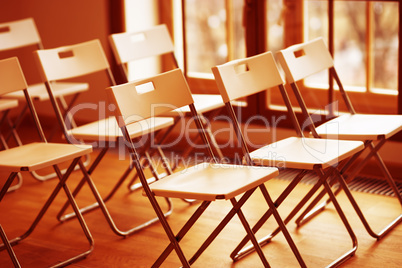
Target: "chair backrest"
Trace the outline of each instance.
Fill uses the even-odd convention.
[[[243,154],[248,164],[252,164],[252,162],[246,142],[230,101],[239,97],[243,97],[263,91],[274,87],[278,87],[281,93],[289,114],[298,136],[303,136],[300,126],[293,109],[288,95],[284,87],[282,78],[273,56],[271,52],[267,52],[247,58],[231,61],[222,65],[216,66],[212,68],[213,73],[219,90],[223,98],[229,114],[232,120],[236,135],[240,142],[242,147]]]
[[[300,44],[294,45],[282,50],[277,53],[277,57],[286,75],[286,79],[289,83],[293,83],[303,79],[311,75],[330,68],[334,67],[333,59],[323,39],[321,38],[316,38],[316,39]]]
[[[216,66],[211,69],[213,73],[221,95],[225,103],[240,98],[255,94],[276,86],[283,84],[283,80],[278,70],[274,59],[271,52],[267,52],[255,56],[244,59],[235,60],[222,65]]]
[[[71,122],[67,122],[64,120],[71,120],[70,115],[65,117],[63,115],[60,108],[53,91],[51,82],[56,80],[72,78],[89,74],[101,72],[106,72],[111,86],[116,84],[108,62],[99,40],[93,40],[73,45],[50,49],[45,49],[34,51],[34,58],[38,65],[38,69],[42,78],[45,83],[48,95],[60,126],[62,129],[65,137],[69,139],[68,129],[72,126]]]
[[[27,84],[20,65],[17,57],[7,58],[9,59],[0,60],[0,96],[8,93],[17,91],[27,89]]]
[[[53,81],[63,79],[67,79],[85,75],[101,71],[110,71],[110,67],[99,39],[93,40],[77,44],[50,49],[44,49],[35,51],[34,56],[38,63],[40,73],[44,81]]]
[[[316,131],[314,123],[311,119],[306,104],[298,87],[296,82],[316,73],[326,70],[330,72],[330,77],[335,80],[341,94],[343,100],[348,110],[352,115],[356,112],[349,97],[343,86],[339,77],[335,69],[333,59],[327,46],[322,38],[316,38],[316,39],[303,43],[294,45],[277,52],[277,57],[286,75],[286,79],[290,84],[305,117],[309,122],[309,128],[315,137],[319,136]],[[330,116],[333,116],[333,111],[330,105]],[[333,85],[330,82],[330,93],[333,89]]]
[[[152,77],[131,82],[107,88],[107,95],[111,103],[113,103],[117,106],[115,112],[116,118],[118,118],[118,123],[120,127],[135,122],[152,117],[164,114],[173,110],[184,106],[193,104],[193,99],[187,83],[181,70],[176,69]]]
[[[37,28],[33,19],[31,18],[24,19],[5,23],[0,23],[0,51],[13,49],[22,47],[30,45],[37,45],[39,49],[42,47],[41,40]]]
[[[36,128],[40,137],[43,142],[47,142],[37,114],[32,100],[29,95],[27,88],[28,86],[25,79],[24,75],[17,57],[13,57],[6,59],[0,60],[0,97],[4,94],[17,91],[23,90],[24,92],[25,98],[31,114],[36,126]]]
[[[108,37],[117,62],[119,65],[144,58],[161,55],[174,52],[174,47],[166,25],[161,24],[142,31],[132,32],[128,32],[113,34]]]
[[[147,78],[107,88],[106,91],[110,104],[114,104],[116,106],[114,111],[116,120],[121,129],[126,142],[124,143],[128,148],[134,160],[138,160],[138,156],[136,152],[136,148],[131,139],[127,129],[127,125],[131,124],[150,117],[159,115],[187,105],[189,106],[195,123],[208,152],[213,161],[217,162],[202,124],[199,116],[196,110],[192,96],[186,80],[181,69],[176,69],[171,71],[166,72]]]

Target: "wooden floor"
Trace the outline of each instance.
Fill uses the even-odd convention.
[[[137,233],[125,238],[118,236],[112,232],[99,209],[84,215],[95,241],[95,248],[90,256],[70,267],[150,267],[168,244],[168,240],[161,225],[157,223]],[[13,248],[23,267],[45,267],[85,250],[89,247],[75,219],[62,224],[57,221],[56,215],[66,196],[61,192],[48,212],[32,234],[18,245]],[[324,267],[337,257],[351,248],[351,242],[333,207],[329,206],[327,210],[301,228],[297,228],[292,221],[288,227],[306,262],[309,267]],[[339,198],[357,236],[359,244],[357,254],[344,264],[343,267],[402,267],[402,224],[382,240],[377,241],[369,236],[344,196],[340,193]],[[28,174],[24,174],[23,186],[15,192],[7,194],[0,205],[0,221],[9,238],[19,235],[26,230],[57,181],[38,182]],[[245,233],[238,219],[234,218],[207,250],[195,263],[194,267],[262,267],[257,254],[252,254],[234,263],[228,256]],[[110,211],[118,227],[125,230],[145,220],[155,216],[146,199],[140,192],[130,193],[125,184],[107,204]],[[401,213],[401,208],[394,198],[368,194],[354,193],[360,202],[364,211],[377,231],[391,219]],[[221,201],[211,206],[182,242],[185,254],[190,256],[224,215],[231,206],[229,202]],[[107,194],[110,188],[129,163],[127,159],[119,160],[117,152],[111,152],[92,176],[103,197]],[[262,247],[272,267],[298,267],[297,263],[281,233],[270,244]],[[195,209],[196,205],[190,205],[180,200],[173,200],[174,212],[169,218],[169,222],[176,231]],[[252,224],[267,208],[258,192],[244,207],[245,215]],[[311,186],[301,184],[280,207],[280,212],[283,218]],[[273,198],[277,197],[288,182],[277,180],[272,180],[266,184]],[[95,201],[86,187],[77,198],[78,205],[83,206]],[[179,267],[180,263],[174,251],[162,267]],[[5,251],[0,251],[0,267],[11,267],[12,265]],[[276,226],[274,221],[269,221],[258,236],[265,235]],[[81,176],[76,171],[69,181],[70,188],[74,188]],[[5,182],[3,173],[0,182]]]

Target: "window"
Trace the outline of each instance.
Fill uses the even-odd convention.
[[[324,0],[305,0],[295,5],[296,1],[284,0],[286,12],[285,23],[294,28],[285,27],[285,36],[286,46],[305,40],[310,40],[319,36],[324,37],[328,44],[333,46],[333,53],[335,66],[346,90],[350,91],[352,102],[359,113],[398,113],[398,72],[399,28],[399,1],[356,1]],[[328,73],[320,73],[304,81],[304,90],[309,90],[308,106],[322,109],[327,102]],[[279,103],[279,98],[272,91],[267,98],[268,109]],[[294,37],[299,32],[303,35]],[[268,30],[268,36],[272,35]]]
[[[245,39],[243,23],[243,8],[244,0],[173,0],[174,10],[174,27],[176,33],[178,29],[182,30],[179,35],[175,33],[175,44],[181,44],[184,52],[182,56],[182,66],[187,75],[190,86],[193,92],[198,93],[217,93],[216,85],[213,80],[213,76],[210,67],[221,64],[233,59],[245,57]]]
[[[169,19],[172,26],[179,64],[186,72],[191,89],[196,93],[217,93],[216,85],[212,79],[211,67],[233,59],[246,57],[249,45],[263,41],[264,47],[260,46],[255,52],[262,52],[266,50],[276,51],[287,46],[320,36],[324,38],[333,50],[335,65],[346,89],[350,91],[350,96],[357,112],[384,113],[398,113],[398,101],[402,103],[401,96],[398,97],[399,62],[398,58],[399,48],[399,28],[400,22],[399,1],[395,0],[380,1],[370,0],[365,1],[359,0],[351,1],[331,0],[181,0],[153,0],[160,6],[170,2],[174,9],[167,9],[170,14],[164,14],[165,9],[158,8],[163,23]],[[306,100],[309,107],[321,108],[328,98],[328,77],[325,72],[305,81],[303,90],[309,90],[314,96]],[[281,95],[273,91],[255,99],[256,112],[264,113],[277,107],[282,104]],[[256,25],[250,25],[245,15],[253,8],[254,14],[261,17],[259,21],[265,21],[264,32],[254,29]],[[251,38],[246,31],[258,31]],[[255,11],[263,5],[265,12]],[[173,10],[173,15],[169,12]]]
[[[334,24],[334,54],[335,66],[345,85],[363,91],[379,92],[393,94],[397,94],[397,78],[398,70],[397,66],[398,56],[398,2],[376,1],[369,2],[361,1],[334,1],[334,10],[332,14],[328,14],[328,1],[307,1],[305,22],[306,34],[306,39],[310,40],[319,36],[324,36],[328,41],[328,20],[333,18]],[[321,83],[329,80],[321,76]],[[320,78],[314,78],[314,81],[320,81]]]
[[[242,23],[242,14],[243,0],[206,0],[202,1],[192,0],[184,0],[185,12],[184,18],[187,53],[187,71],[189,75],[202,77],[206,74],[211,73],[211,67],[220,64],[222,64],[231,59],[245,57],[244,34]]]

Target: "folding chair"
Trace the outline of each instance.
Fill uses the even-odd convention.
[[[170,253],[175,250],[183,266],[190,267],[233,217],[237,214],[248,235],[253,242],[265,267],[269,265],[251,230],[249,225],[242,212],[241,207],[257,188],[260,188],[277,221],[289,242],[289,244],[294,245],[272,201],[264,183],[278,174],[277,168],[222,164],[217,163],[197,112],[190,92],[184,76],[180,69],[176,69],[152,77],[108,88],[107,93],[111,103],[116,104],[115,116],[122,131],[133,163],[137,170],[146,195],[153,206],[171,243],[151,267],[159,267]],[[204,143],[210,156],[207,161],[168,176],[149,185],[139,162],[138,148],[131,140],[127,128],[139,118],[149,118],[152,114],[152,108],[155,103],[159,104],[156,114],[163,114],[177,108],[188,105],[194,117]],[[233,207],[218,226],[190,259],[186,258],[180,245],[180,241],[211,203],[220,200],[230,200]],[[184,225],[180,231],[175,235],[163,215],[156,197],[168,197],[200,200],[202,202],[194,213]],[[138,89],[147,84],[151,90],[145,93],[139,93]]]
[[[0,250],[7,249],[15,267],[20,267],[19,261],[13,251],[12,247],[28,237],[34,230],[61,189],[66,193],[69,202],[73,208],[83,231],[90,245],[88,250],[55,265],[54,267],[62,267],[82,259],[92,252],[94,243],[90,232],[66,183],[67,179],[78,163],[83,174],[87,176],[87,172],[81,161],[81,157],[92,152],[92,147],[88,145],[77,146],[68,144],[56,143],[48,143],[42,129],[37,115],[28,91],[26,82],[17,58],[10,58],[0,61],[0,93],[3,94],[19,90],[23,91],[38,132],[41,141],[28,144],[0,151],[0,171],[7,172],[10,174],[0,191],[0,202],[3,201],[6,192],[19,172],[29,172],[47,167],[53,167],[59,179],[59,182],[28,230],[20,236],[9,240],[3,228],[0,228],[0,235],[3,242],[0,246]],[[57,165],[71,161],[71,163],[66,171],[63,175]]]
[[[242,148],[246,163],[251,165],[273,166],[300,170],[297,175],[275,202],[277,208],[291,192],[307,172],[311,170],[316,172],[320,179],[283,222],[287,224],[306,203],[320,186],[324,186],[325,191],[329,196],[352,241],[352,249],[348,251],[330,264],[330,266],[336,266],[353,256],[357,248],[357,241],[355,235],[331,189],[328,182],[334,178],[343,179],[338,173],[338,165],[364,148],[363,143],[358,141],[344,141],[324,139],[306,138],[301,130],[287,94],[284,88],[283,81],[271,52],[267,52],[256,56],[229,62],[212,68],[213,73],[224,102],[233,124],[234,129]],[[273,88],[279,88],[289,112],[290,119],[296,127],[297,137],[290,137],[262,147],[250,153],[247,146],[247,142],[242,133],[231,103],[232,100],[258,93]],[[247,236],[236,248],[232,253],[231,257],[236,260],[253,251],[255,247],[244,247],[249,240]],[[252,229],[255,234],[270,217],[272,211],[268,210]],[[279,229],[258,241],[262,245],[266,244],[278,233]],[[300,259],[300,265],[305,266],[304,260]]]
[[[32,52],[36,49],[43,49],[43,45],[40,36],[33,18],[27,18],[19,20],[4,23],[0,23],[0,51],[15,51],[16,55],[14,56],[18,56],[18,52],[25,48],[32,48]],[[64,81],[53,84],[56,98],[60,103],[64,113],[65,113],[71,108],[81,92],[88,90],[88,83],[68,82]],[[38,83],[27,86],[31,96],[34,101],[47,101],[49,98],[43,83]],[[20,92],[13,92],[3,96],[3,98],[17,100],[21,102],[25,102],[25,96]],[[27,111],[28,107],[26,103],[20,114],[13,124],[13,128],[17,129]],[[38,174],[37,172],[33,172],[33,176],[38,180],[42,181],[56,177],[56,173],[48,174]],[[20,146],[22,143],[17,133],[14,133],[17,142]],[[70,97],[70,99],[67,103],[66,97]]]
[[[37,61],[38,65],[60,125],[67,140],[71,143],[88,143],[98,147],[101,150],[88,168],[89,175],[93,173],[111,147],[121,142],[122,134],[114,117],[112,116],[79,126],[75,127],[70,127],[70,123],[71,113],[64,119],[55,98],[53,88],[53,82],[62,79],[66,79],[91,74],[106,74],[110,82],[108,85],[114,85],[115,81],[111,72],[110,67],[99,40],[98,39],[76,44],[52,49],[40,50],[34,52],[34,57]],[[83,177],[73,192],[74,197],[78,194],[86,182],[90,187],[92,192],[97,202],[81,209],[82,213],[93,210],[94,209],[100,207],[111,229],[118,235],[127,236],[136,232],[157,221],[158,219],[154,218],[128,230],[120,230],[116,225],[105,204],[115,194],[118,189],[128,177],[134,166],[130,165],[123,174],[109,194],[104,198],[101,197],[92,179],[88,177]],[[150,142],[152,142],[152,134],[173,124],[173,119],[168,117],[153,117],[139,122],[131,126],[129,130],[130,137],[135,138],[139,138],[145,135],[151,135]],[[63,207],[58,215],[59,220],[64,221],[76,216],[73,214],[62,215],[68,207],[68,203]],[[150,159],[146,158],[150,165],[151,171],[155,177],[149,179],[158,179],[159,176],[153,166]],[[167,208],[166,216],[170,215],[172,211],[172,205],[170,200],[166,198]]]
[[[309,42],[292,46],[278,52],[278,58],[286,74],[286,79],[290,84],[301,108],[306,117],[308,113],[307,108],[297,84],[297,82],[311,75],[327,69],[335,80],[338,86],[349,113],[344,114],[337,117],[322,124],[316,128],[312,120],[308,121],[311,133],[314,137],[331,138],[343,140],[353,140],[364,141],[365,149],[368,153],[358,165],[356,165],[348,175],[347,180],[349,183],[368,162],[371,157],[375,159],[399,202],[402,206],[402,197],[391,175],[378,152],[387,140],[389,138],[398,132],[402,130],[402,115],[357,114],[346,92],[334,67],[333,59],[322,38],[318,38]],[[378,233],[373,231],[354,198],[348,189],[343,186],[349,199],[369,234],[376,239],[380,239],[402,221],[402,213]],[[318,206],[315,210],[306,210],[296,221],[300,224],[326,207],[327,201]],[[352,165],[359,155],[356,155],[342,171],[343,174],[347,168]],[[313,202],[312,205],[317,204],[322,197],[320,194]]]
[[[127,67],[129,63],[134,63],[146,59],[158,58],[164,55],[171,61],[170,68],[166,68],[164,71],[179,68],[177,61],[174,54],[174,46],[166,25],[161,24],[142,31],[132,32],[128,32],[113,34],[108,37],[116,60],[128,82],[130,79]],[[212,118],[219,113],[224,106],[221,97],[217,94],[193,94],[195,105],[200,114],[204,114],[208,112],[212,112],[209,117]],[[201,119],[204,127],[207,133],[214,150],[220,159],[223,159],[223,155],[213,134],[207,119],[203,116]],[[159,143],[162,144],[180,120],[180,116],[176,111],[171,112],[163,116],[170,116],[175,117],[175,123],[169,130],[165,132],[163,137],[161,137]],[[193,146],[187,146],[183,154],[184,157],[188,156],[193,149]],[[189,117],[192,113],[185,107],[177,110],[181,113],[185,113]],[[177,163],[171,168],[175,170]],[[198,135],[198,140],[201,138]]]

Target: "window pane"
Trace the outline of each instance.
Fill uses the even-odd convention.
[[[233,52],[233,58],[229,58],[229,60],[244,58],[246,56],[245,39],[245,30],[243,26],[243,11],[244,1],[242,0],[231,0],[232,4],[232,12],[233,16],[232,21],[233,27],[233,36],[231,41],[234,45],[233,46],[234,51]]]
[[[366,48],[367,32],[366,2],[358,1],[334,1],[334,61],[339,75],[345,87],[357,86],[366,88],[366,69],[367,59],[365,54]],[[305,1],[307,11],[305,20],[307,29],[306,39],[310,40],[320,36],[324,37],[324,40],[328,41],[328,5],[327,1]],[[325,72],[316,75],[305,81],[310,84],[321,84],[323,83],[328,84],[328,74]]]
[[[193,73],[211,73],[211,67],[217,65],[225,63],[231,58],[237,58],[244,57],[245,51],[244,30],[242,26],[242,14],[243,0],[237,0],[230,1],[232,4],[233,10],[226,11],[226,0],[186,0],[185,21],[186,25],[187,59],[188,72]],[[227,27],[228,12],[232,12],[233,33],[229,35],[229,31]],[[232,38],[230,41],[231,47],[227,44],[228,35]]]
[[[222,63],[226,60],[227,56],[226,35],[226,21],[225,0],[206,0],[202,1],[192,0],[186,0],[186,8],[185,12],[187,54],[188,72],[210,72],[210,67]]]
[[[277,51],[284,48],[283,42],[284,38],[283,33],[284,33],[283,14],[284,9],[283,4],[283,0],[268,0],[266,5],[267,11],[267,32],[268,30],[267,38],[267,46],[268,50],[273,51]]]
[[[354,1],[341,1],[335,2],[334,11],[335,16],[334,29],[335,53],[334,51],[335,66],[342,81],[345,86],[353,86],[366,87],[366,69],[367,59],[365,55],[366,47],[367,29],[366,2]]]
[[[398,3],[394,2],[376,2],[372,4],[373,12],[373,23],[374,39],[375,41],[373,47],[374,60],[373,73],[373,87],[378,88],[396,90],[398,81],[398,48],[399,44],[398,39],[398,27],[399,23],[398,8]]]
[[[327,43],[328,37],[328,5],[327,1],[305,1],[305,6],[307,11],[307,15],[305,19],[306,33],[306,40],[311,40],[322,36]],[[304,82],[310,86],[324,87],[322,86],[327,87],[328,81],[328,72],[322,72],[311,76]]]
[[[326,40],[328,40],[328,1],[306,1],[305,3],[307,11],[307,16],[305,19],[305,24],[307,27],[307,32],[306,36],[307,40],[311,40],[318,37],[322,37]]]

